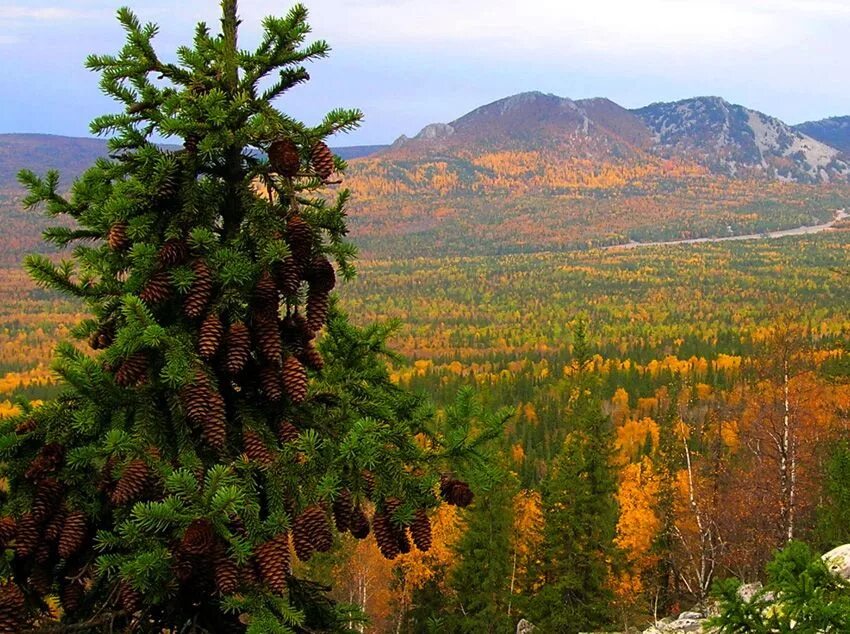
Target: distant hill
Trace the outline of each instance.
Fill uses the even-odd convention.
[[[811,137],[842,151],[850,156],[850,116],[839,116],[816,121],[805,122],[794,127],[795,129]]]
[[[59,169],[64,184],[69,184],[91,165],[96,159],[106,154],[106,141],[101,139],[39,134],[0,134],[0,189],[18,189],[16,175],[20,169],[26,168],[42,174],[50,169]],[[346,160],[370,155],[386,147],[378,144],[373,146],[355,146],[334,148],[334,151]]]

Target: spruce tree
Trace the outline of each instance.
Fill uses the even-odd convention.
[[[585,321],[579,319],[574,330],[575,338],[570,407],[567,436],[541,489],[545,523],[543,542],[537,568],[533,573],[540,589],[529,601],[527,612],[531,621],[545,631],[569,633],[601,627],[611,622],[613,597],[609,583],[610,571],[615,552],[614,542],[618,512],[615,496],[616,482],[612,459],[613,431],[610,418],[602,413],[596,380],[589,371],[590,355]]]
[[[47,242],[74,250],[66,262],[31,255],[25,265],[39,284],[79,299],[92,313],[74,332],[80,342],[63,342],[54,365],[63,382],[59,398],[0,423],[0,469],[10,489],[0,506],[0,633],[52,627],[51,597],[59,597],[61,624],[89,631],[276,632],[345,630],[346,610],[329,602],[319,585],[293,575],[292,562],[332,548],[335,529],[364,539],[371,531],[388,558],[410,548],[409,525],[416,536],[441,494],[451,503],[468,504],[472,491],[448,470],[472,468],[481,456],[476,449],[496,428],[455,416],[436,431],[428,403],[394,386],[385,365],[387,328],[356,329],[330,299],[338,275],[350,279],[355,248],[346,240],[346,189],[331,197],[325,188],[338,181],[346,166],[324,144],[328,135],[353,129],[362,117],[357,110],[334,110],[312,128],[276,110],[272,101],[309,78],[303,63],[328,55],[325,42],[304,43],[309,32],[305,7],[297,4],[285,17],[265,19],[261,42],[254,52],[239,49],[236,0],[223,0],[220,35],[199,23],[192,46],[180,47],[174,63],[163,61],[152,47],[157,26],[143,23],[126,7],[117,13],[128,39],[118,56],[90,56],[87,67],[101,73],[103,90],[121,104],[124,111],[95,119],[92,133],[109,135],[109,157],[98,161],[64,194],[55,171],[42,178],[23,170],[27,207],[44,205],[48,214],[71,219],[45,232]]]

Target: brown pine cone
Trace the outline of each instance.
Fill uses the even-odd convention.
[[[202,371],[198,371],[192,384],[183,388],[181,395],[188,419],[200,428],[205,441],[212,447],[218,450],[222,450],[226,443],[226,431],[227,423],[225,402],[218,390],[211,385],[208,377]]]
[[[184,552],[190,555],[199,556],[205,555],[211,552],[216,543],[214,530],[212,525],[208,520],[201,518],[192,521],[187,528],[183,535],[180,548]]]
[[[240,576],[237,564],[227,554],[224,548],[220,547],[216,555],[214,562],[214,572],[216,588],[219,594],[224,595],[231,595],[236,593],[239,587],[239,580]]]
[[[129,247],[130,243],[127,233],[128,225],[124,222],[119,222],[111,226],[107,235],[107,242],[110,248],[114,251],[122,251]]]
[[[308,325],[311,331],[316,332],[320,331],[325,324],[327,319],[329,308],[329,294],[324,291],[314,291],[311,289],[307,299],[307,319]]]
[[[32,513],[26,513],[19,518],[16,528],[15,545],[15,551],[16,557],[23,559],[28,557],[34,553],[40,541],[40,533],[38,521],[33,517]]]
[[[311,153],[311,163],[314,170],[322,181],[327,181],[333,173],[335,168],[333,154],[327,145],[324,142],[320,141],[313,146]]]
[[[424,509],[420,509],[415,512],[413,522],[410,527],[411,534],[415,545],[421,551],[425,552],[429,550],[432,544],[432,535],[431,524],[427,514]]]
[[[288,256],[282,261],[274,265],[274,276],[277,287],[282,294],[287,297],[292,297],[296,295],[301,284],[301,279],[298,265],[292,256]]]
[[[393,560],[400,554],[398,532],[392,522],[389,515],[386,511],[379,511],[373,516],[372,526],[376,542],[381,553],[387,560]]]
[[[172,294],[171,278],[167,272],[158,272],[151,277],[139,294],[139,298],[146,304],[153,306],[166,301]]]
[[[217,313],[211,312],[207,316],[202,323],[199,333],[198,351],[201,357],[207,360],[212,359],[215,355],[219,347],[224,331],[221,321]]]
[[[30,481],[34,482],[50,474],[55,473],[58,468],[63,464],[65,451],[64,446],[58,443],[51,443],[44,446],[36,457],[30,464],[29,468],[25,473],[25,478]]]
[[[5,549],[8,544],[15,537],[17,530],[15,519],[8,516],[0,517],[0,550]]]
[[[474,496],[468,484],[462,481],[444,476],[441,480],[440,489],[441,497],[449,504],[463,508],[468,506],[472,501]]]
[[[161,265],[168,267],[173,267],[178,265],[185,261],[189,254],[189,249],[187,243],[181,239],[169,239],[162,246],[158,254],[158,259]]]
[[[275,140],[269,147],[268,154],[270,165],[274,172],[288,178],[292,178],[297,174],[300,167],[300,157],[297,145],[290,139],[285,137]]]
[[[118,594],[117,598],[118,604],[123,610],[130,614],[134,614],[140,610],[142,606],[142,597],[140,593],[132,587],[129,583],[122,581],[119,586]]]
[[[268,270],[263,270],[258,280],[254,290],[254,297],[260,305],[270,307],[276,312],[279,302],[278,290],[273,277]]]
[[[235,375],[242,371],[246,364],[250,356],[250,341],[251,337],[250,332],[244,323],[238,321],[231,324],[228,330],[226,340],[226,366],[228,371],[231,375]]]
[[[267,311],[261,311],[254,316],[253,325],[253,330],[256,343],[256,347],[265,360],[270,364],[277,365],[281,363],[283,355],[283,349],[279,325],[277,317],[273,312]]]
[[[299,216],[295,215],[290,218],[287,223],[286,234],[286,240],[290,248],[292,257],[299,271],[303,271],[311,261],[311,256],[315,240],[312,227]]]
[[[338,532],[343,533],[349,530],[351,526],[353,507],[351,494],[347,489],[343,489],[334,501],[332,507],[336,528]]]
[[[184,312],[186,316],[192,319],[200,317],[203,313],[212,296],[213,290],[213,278],[212,273],[207,264],[202,260],[196,260],[192,265],[195,276],[184,303]]]
[[[404,527],[397,528],[396,534],[398,541],[398,545],[400,554],[408,554],[412,548],[409,540],[407,534],[406,528]]]
[[[350,521],[350,533],[356,538],[361,540],[366,538],[370,533],[370,525],[367,516],[359,505],[353,509]]]
[[[114,340],[115,334],[115,327],[113,323],[104,323],[97,330],[92,333],[89,339],[89,345],[95,350],[108,348]]]
[[[284,445],[288,443],[297,441],[300,436],[300,432],[291,422],[284,420],[279,423],[277,433],[278,438],[281,444]]]
[[[61,531],[58,544],[58,553],[60,558],[67,559],[78,552],[84,543],[88,529],[86,516],[82,511],[76,510],[67,514],[62,531]]]
[[[39,523],[44,522],[56,512],[60,505],[62,495],[64,491],[64,487],[59,481],[54,478],[43,478],[37,485],[31,508],[33,517]]]
[[[148,362],[147,354],[141,350],[132,354],[122,362],[115,373],[115,383],[121,387],[137,386],[145,382],[147,378]]]
[[[150,482],[151,473],[147,464],[143,461],[139,459],[133,459],[125,468],[111,497],[113,504],[122,505],[132,502],[138,501]]]
[[[84,595],[84,586],[76,580],[72,580],[62,586],[60,592],[60,602],[64,612],[72,614],[78,610]]]
[[[283,594],[286,589],[286,580],[289,573],[290,557],[287,533],[281,533],[272,539],[258,546],[255,550],[255,559],[263,582],[276,594]]]
[[[26,600],[24,595],[18,586],[13,581],[6,581],[0,587],[0,634],[18,634],[22,629],[26,622]]]
[[[260,382],[262,391],[268,400],[276,403],[282,399],[284,391],[283,377],[279,366],[265,365],[260,368],[259,373]]]
[[[375,474],[371,471],[365,469],[361,471],[361,475],[363,482],[363,489],[364,493],[368,496],[372,496],[375,490],[376,484]]]
[[[303,364],[312,370],[318,372],[324,368],[324,360],[321,354],[312,342],[309,342],[304,348],[299,357]]]
[[[311,288],[317,291],[329,292],[335,287],[336,281],[335,271],[333,266],[326,256],[320,255],[313,259],[309,267],[307,268],[305,276]]]
[[[250,461],[254,462],[262,466],[267,466],[273,462],[273,455],[259,434],[255,430],[245,429],[243,433],[244,450]]]
[[[308,380],[305,368],[295,356],[288,356],[284,362],[282,372],[283,382],[287,395],[293,403],[297,404],[303,402],[307,394],[308,388]]]
[[[66,519],[67,519],[67,511],[63,505],[50,519],[45,525],[44,530],[44,539],[53,544],[57,544],[63,533]]]
[[[38,426],[38,422],[33,418],[27,418],[19,423],[16,427],[15,431],[17,435],[22,435],[30,433],[36,430]]]
[[[181,585],[185,585],[192,579],[195,572],[195,563],[197,559],[186,553],[181,550],[172,553],[172,558],[171,571]]]
[[[32,570],[29,577],[28,584],[41,598],[51,593],[52,585],[53,582],[51,573],[44,566],[35,566]]]
[[[293,524],[293,541],[298,558],[303,561],[309,560],[314,551],[325,552],[332,548],[333,538],[324,508],[318,505],[313,505],[304,510],[295,520]]]

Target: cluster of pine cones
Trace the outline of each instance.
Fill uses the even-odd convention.
[[[294,141],[286,137],[275,140],[269,147],[268,154],[270,166],[274,172],[287,178],[296,177],[301,171],[302,165],[301,154],[298,147]],[[309,164],[314,174],[324,182],[328,182],[335,169],[333,154],[325,142],[319,141],[311,147]]]

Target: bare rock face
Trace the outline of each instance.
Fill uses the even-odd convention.
[[[525,619],[521,619],[517,625],[516,634],[531,634],[535,630],[535,626],[531,623]]]
[[[830,571],[845,580],[850,580],[850,544],[846,544],[837,547],[823,555],[822,558],[828,567]]]

